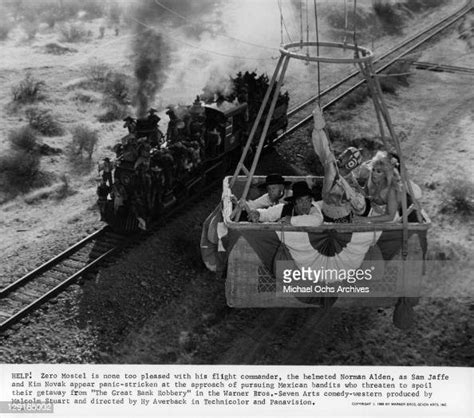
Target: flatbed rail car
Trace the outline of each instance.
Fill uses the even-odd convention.
[[[408,224],[407,258],[402,261],[402,223],[345,224],[325,223],[317,227],[307,227],[283,226],[278,223],[263,223],[235,222],[230,219],[232,209],[231,195],[240,196],[245,184],[246,176],[239,176],[231,189],[230,184],[231,176],[224,179],[222,206],[222,231],[218,247],[226,250],[226,279],[226,296],[228,305],[235,308],[250,307],[313,307],[323,305],[325,297],[337,297],[336,306],[356,305],[385,307],[396,305],[401,298],[407,298],[412,304],[416,303],[421,289],[424,271],[424,260],[427,247],[427,231],[430,226],[430,219],[423,213],[423,222],[412,222]],[[340,280],[337,284],[344,285],[346,293],[328,291],[324,292],[314,286],[324,287],[326,283],[300,280],[292,283],[301,286],[312,285],[312,290],[307,296],[299,292],[284,291],[281,277],[277,278],[276,256],[282,245],[286,247],[289,265],[296,270],[303,267],[317,271],[332,269],[370,271],[370,280]],[[316,176],[284,178],[292,182],[305,180],[316,194],[321,190],[323,178]],[[254,176],[249,198],[257,197],[257,185],[265,181],[263,176]],[[201,246],[213,246],[205,237],[201,238]]]

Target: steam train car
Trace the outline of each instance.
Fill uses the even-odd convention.
[[[101,218],[119,232],[133,232],[140,228],[146,230],[150,222],[156,219],[173,205],[191,195],[210,182],[223,177],[227,169],[237,161],[251,129],[259,106],[266,89],[265,77],[260,84],[261,92],[246,93],[249,86],[241,80],[246,77],[250,80],[256,79],[255,73],[243,75],[239,74],[234,80],[234,94],[225,96],[216,92],[211,99],[204,94],[205,102],[198,96],[191,106],[170,106],[166,113],[169,119],[166,135],[160,131],[158,125],[160,120],[155,109],[150,109],[148,117],[136,119],[129,116],[124,119],[128,132],[114,148],[116,155],[112,165],[108,157],[102,162],[103,180],[97,191]],[[276,137],[278,131],[286,127],[287,121],[288,95],[282,93],[266,138]]]

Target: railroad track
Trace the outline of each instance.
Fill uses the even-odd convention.
[[[290,127],[284,132],[271,142],[276,143],[305,125],[312,120],[313,103],[319,101],[322,111],[327,109],[365,83],[365,79],[361,75],[360,71],[355,71],[322,91],[317,95],[313,96],[304,102],[289,110],[288,114],[289,124]],[[430,40],[463,17],[472,9],[472,2],[468,1],[464,6],[452,14],[412,36],[382,54],[373,60],[374,72],[379,74],[404,57],[412,52],[423,44]]]
[[[145,232],[124,235],[116,233],[108,226],[94,232],[19,279],[0,290],[0,333],[10,328],[40,306],[57,295],[83,275],[97,268],[104,260],[109,258],[123,249],[132,247],[136,243],[157,232],[166,222],[191,206],[196,200],[200,199],[220,185],[220,181],[214,181],[172,208]]]
[[[19,321],[48,300],[54,297],[79,277],[95,268],[105,259],[136,240],[136,237],[125,236],[117,234],[106,227],[88,236],[37,268],[6,287],[0,290],[0,332],[4,331]],[[364,83],[359,71],[355,71],[343,79],[288,112],[291,127],[272,142],[279,141],[310,121],[312,117],[310,105],[320,99],[323,110],[327,108],[347,95]],[[379,73],[457,21],[473,8],[469,1],[465,6],[453,14],[426,29],[386,52],[374,61],[376,68],[375,72]],[[214,182],[199,193],[173,209],[161,222],[173,216],[198,198],[202,198],[202,194],[216,186]],[[150,234],[155,231],[152,227]]]
[[[467,74],[474,74],[474,68],[463,67],[434,63],[424,62],[412,61],[414,62],[409,62],[411,66],[413,66],[417,69],[419,69],[437,72],[462,73]],[[402,61],[404,60],[399,60]]]
[[[127,237],[117,234],[106,227],[91,234],[72,246],[6,287],[0,290],[0,333],[22,319],[45,302],[58,294],[80,276],[94,268],[102,261],[120,248],[125,244]]]

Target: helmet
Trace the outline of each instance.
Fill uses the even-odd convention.
[[[354,169],[360,165],[362,161],[362,155],[359,149],[353,147],[349,147],[341,154],[337,160],[337,164],[339,168],[344,168],[350,171]]]

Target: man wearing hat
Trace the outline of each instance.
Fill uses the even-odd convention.
[[[265,182],[259,185],[259,188],[266,188],[266,193],[254,200],[247,201],[241,198],[237,203],[241,210],[244,210],[249,213],[254,210],[271,207],[283,202],[283,198],[291,193],[286,188],[292,183],[289,181],[285,181],[281,175],[277,174],[271,174],[266,177]]]
[[[284,224],[296,226],[320,226],[323,222],[323,216],[319,207],[314,200],[313,192],[305,181],[301,181],[293,184],[292,191],[292,196],[285,198],[286,204],[281,203],[265,209],[258,209],[250,212],[249,217],[252,222],[274,222],[279,221]]]
[[[106,157],[102,159],[102,160],[98,165],[98,169],[99,175],[102,171],[102,179],[103,183],[107,185],[107,182],[109,187],[112,187],[113,181],[112,176],[112,172],[114,167],[113,164],[108,157]]]
[[[130,116],[128,116],[122,120],[126,123],[124,123],[123,127],[128,129],[129,133],[131,134],[135,132],[136,130],[136,120]]]

